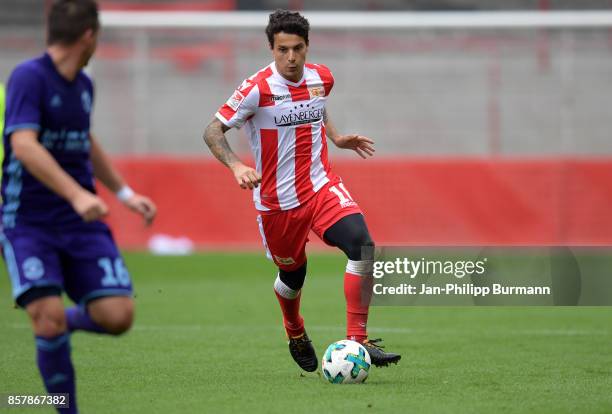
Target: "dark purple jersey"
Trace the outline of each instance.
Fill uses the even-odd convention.
[[[68,202],[58,196],[30,174],[13,154],[10,138],[12,133],[21,129],[30,129],[38,132],[38,140],[51,154],[63,169],[83,187],[90,191],[95,192],[92,166],[90,160],[90,122],[94,93],[92,82],[88,76],[81,71],[73,81],[68,81],[60,75],[48,54],[24,62],[15,68],[10,77],[7,85],[4,139],[5,154],[1,190],[3,199],[2,222],[5,229],[9,229],[21,224],[39,225],[59,227],[84,224],[82,220]]]

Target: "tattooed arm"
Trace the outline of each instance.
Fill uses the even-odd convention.
[[[261,175],[254,169],[244,164],[231,149],[224,133],[231,128],[223,124],[219,119],[215,118],[207,127],[203,135],[204,140],[215,157],[232,171],[237,182],[242,189],[252,189],[257,187],[261,181]]]

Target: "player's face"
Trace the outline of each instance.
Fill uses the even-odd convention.
[[[305,64],[308,47],[304,39],[298,35],[279,32],[274,35],[274,43],[272,48],[272,52],[277,70],[285,78],[293,82],[297,82],[302,78],[304,65]]]

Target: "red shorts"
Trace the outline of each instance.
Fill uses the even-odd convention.
[[[268,256],[281,269],[287,271],[295,270],[302,266],[306,261],[305,247],[308,240],[308,235],[311,229],[321,240],[327,243],[323,236],[326,230],[342,218],[349,215],[358,213],[362,214],[361,210],[357,204],[352,198],[339,177],[325,184],[307,203],[290,210],[274,212],[262,212],[258,217],[259,227]]]

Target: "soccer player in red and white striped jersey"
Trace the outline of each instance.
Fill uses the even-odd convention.
[[[281,307],[291,355],[302,369],[315,372],[318,365],[316,354],[304,327],[304,321],[299,312],[301,292],[306,273],[305,247],[309,230],[313,231],[327,244],[340,248],[349,257],[343,282],[347,307],[347,338],[360,342],[368,349],[373,365],[382,366],[399,361],[401,355],[385,352],[375,343],[379,340],[368,340],[366,328],[371,290],[373,256],[364,254],[374,248],[362,212],[339,177],[332,172],[328,159],[327,138],[340,148],[353,150],[364,159],[374,154],[373,140],[360,135],[339,135],[330,120],[325,105],[334,85],[333,75],[325,65],[307,63],[309,22],[297,12],[278,10],[271,14],[266,31],[274,61],[244,81],[219,110],[205,131],[204,139],[214,155],[232,171],[239,185],[252,190],[261,233],[268,256],[280,268],[273,287]],[[224,134],[228,129],[246,127],[256,166],[252,168],[244,164],[230,148]]]

